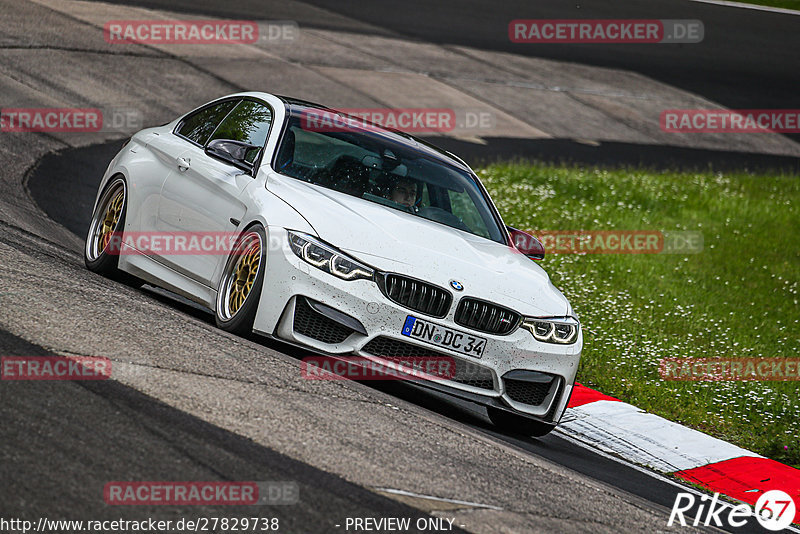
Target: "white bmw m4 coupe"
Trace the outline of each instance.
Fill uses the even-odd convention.
[[[534,237],[506,226],[476,174],[460,158],[404,133],[368,124],[320,105],[257,91],[218,98],[166,125],[137,132],[110,163],[99,187],[85,248],[85,263],[90,270],[113,278],[158,286],[193,300],[213,311],[219,328],[239,334],[255,332],[334,358],[352,358],[383,365],[402,376],[414,374],[402,358],[445,358],[454,363],[454,372],[413,382],[486,407],[491,422],[509,431],[542,437],[557,425],[571,396],[582,348],[582,328],[569,303],[535,261],[544,258],[544,249]],[[222,252],[216,246],[222,236],[231,236]]]

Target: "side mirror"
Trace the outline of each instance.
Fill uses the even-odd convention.
[[[239,141],[226,139],[217,139],[210,142],[205,149],[205,153],[210,156],[226,162],[248,172],[252,172],[254,166],[252,162],[256,159],[258,151],[260,147]]]
[[[506,227],[511,237],[512,242],[517,249],[527,257],[534,260],[542,260],[545,256],[545,250],[543,244],[534,236],[520,230],[509,227]]]

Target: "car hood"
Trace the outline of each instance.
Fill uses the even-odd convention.
[[[288,203],[308,221],[321,239],[380,270],[400,273],[447,288],[456,296],[472,296],[507,306],[525,315],[540,316],[564,316],[571,312],[568,301],[553,284],[544,270],[515,249],[450,227],[342,193],[273,173],[267,184],[268,190]],[[450,283],[454,279],[464,286],[463,292],[453,291]]]

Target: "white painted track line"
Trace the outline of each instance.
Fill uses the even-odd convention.
[[[689,0],[694,2],[703,3],[728,7],[747,9],[791,15],[800,15],[800,11],[782,8],[768,6],[764,6],[723,0]]]
[[[644,465],[661,472],[673,472],[697,467],[741,456],[759,456],[751,452],[693,429],[678,424],[623,402],[602,400],[568,409],[569,419],[559,426],[561,431],[582,441],[593,443],[596,447],[639,465]]]

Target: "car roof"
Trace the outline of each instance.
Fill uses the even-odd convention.
[[[279,95],[274,95],[285,103],[288,112],[292,115],[297,116],[309,110],[316,110],[335,113],[351,117],[371,125],[370,129],[372,133],[390,138],[393,142],[398,143],[412,150],[418,150],[440,159],[469,173],[474,174],[470,167],[459,157],[424,140],[397,129],[385,127],[365,120],[360,117],[355,117],[345,112],[317,103],[291,97]]]

